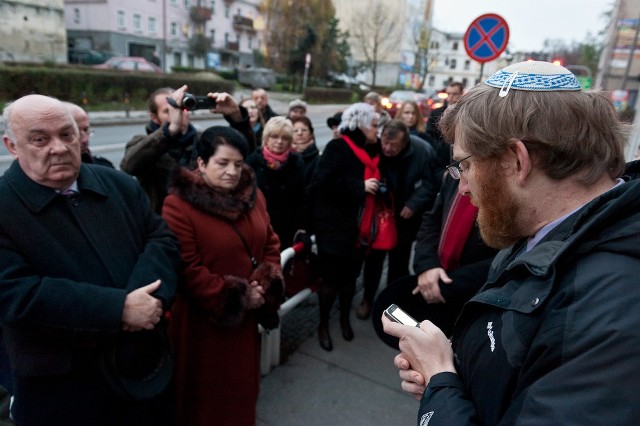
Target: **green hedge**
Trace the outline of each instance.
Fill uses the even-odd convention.
[[[144,103],[152,92],[161,87],[172,87],[177,88],[187,83],[190,92],[201,95],[211,92],[221,91],[233,93],[234,83],[210,75],[177,74],[163,74],[141,73],[92,69],[87,67],[48,67],[19,65],[21,66],[0,66],[0,102],[8,102],[30,93],[38,93],[81,104],[86,96],[87,105],[96,105],[115,102],[122,102],[127,94],[131,103]]]

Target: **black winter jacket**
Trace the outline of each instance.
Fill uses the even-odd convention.
[[[498,254],[492,266],[487,283],[465,306],[457,322],[452,340],[458,374],[442,373],[433,376],[422,398],[417,424],[442,425],[512,425],[516,424],[539,425],[640,425],[640,316],[637,311],[640,303],[640,181],[636,180],[614,188],[589,203],[564,221],[528,252],[516,258],[519,244]]]
[[[309,188],[309,192],[311,200],[312,232],[315,233],[318,250],[336,256],[344,256],[353,255],[358,237],[358,214],[365,198],[364,181],[364,166],[342,138],[338,138],[331,141],[327,144],[318,160],[313,178]],[[357,128],[354,132],[345,132],[358,146],[365,148],[372,158],[379,153],[379,144],[365,145],[365,135]]]

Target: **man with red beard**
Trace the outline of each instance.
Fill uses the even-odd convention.
[[[626,131],[605,93],[581,91],[577,78],[565,68],[545,62],[525,62],[508,66],[465,94],[456,105],[447,110],[439,124],[446,139],[453,144],[453,163],[446,168],[452,177],[460,180],[459,189],[479,210],[477,220],[483,240],[490,246],[501,249],[494,261],[485,285],[464,307],[456,323],[451,340],[429,321],[423,321],[418,328],[402,325],[383,318],[384,331],[399,338],[400,354],[395,357],[403,388],[420,400],[419,425],[520,424],[640,424],[640,405],[636,404],[640,386],[640,316],[636,315],[640,299],[638,279],[640,272],[640,181],[623,178]]]

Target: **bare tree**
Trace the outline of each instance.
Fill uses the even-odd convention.
[[[361,2],[362,7],[358,13],[354,14],[350,29],[350,34],[353,41],[353,48],[356,55],[360,54],[364,59],[362,66],[372,72],[372,85],[375,86],[378,65],[388,59],[393,53],[398,51],[402,35],[401,21],[396,10],[383,0]]]

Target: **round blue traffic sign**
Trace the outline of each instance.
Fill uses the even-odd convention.
[[[467,54],[473,59],[482,63],[490,61],[498,57],[507,47],[509,36],[509,28],[506,21],[500,16],[496,14],[484,14],[475,19],[470,25],[467,30],[464,37],[464,44]]]

